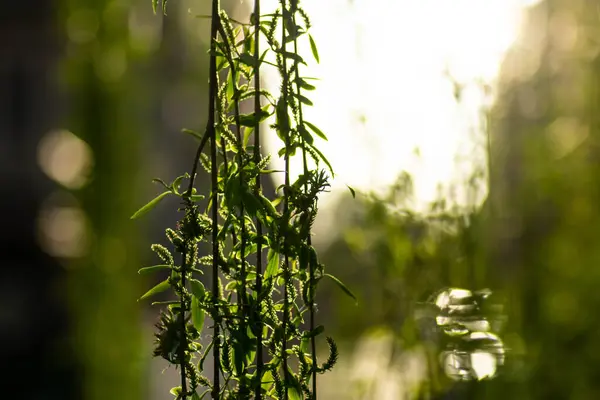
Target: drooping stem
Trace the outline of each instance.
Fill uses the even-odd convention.
[[[209,83],[209,101],[208,126],[210,139],[211,177],[212,224],[212,286],[213,304],[212,317],[214,322],[213,335],[213,354],[214,372],[212,396],[214,400],[219,399],[220,387],[220,322],[218,305],[219,295],[219,270],[218,266],[219,254],[218,231],[218,178],[217,155],[217,139],[215,123],[215,107],[217,99],[217,76],[216,53],[216,44],[219,21],[219,11],[220,7],[219,0],[213,0],[212,5],[211,35],[210,54]]]
[[[182,342],[180,346],[179,356],[180,366],[181,384],[183,396],[187,396],[187,390],[186,367],[185,355],[188,345],[187,337],[186,320],[185,315],[187,306],[186,305],[185,293],[186,277],[186,250],[185,246],[182,254],[181,277],[180,313],[179,311],[181,335],[181,340]]]
[[[255,281],[256,289],[256,308],[257,312],[256,318],[259,320],[254,323],[261,323],[256,330],[256,355],[257,359],[255,393],[255,399],[260,400],[262,397],[261,382],[264,365],[263,356],[262,332],[263,332],[260,314],[262,309],[261,305],[262,279],[262,225],[257,216],[256,221],[256,232],[258,240],[256,258],[256,277]],[[260,102],[260,55],[259,51],[260,29],[260,0],[255,0],[254,7],[254,74],[254,112],[257,117],[261,111]],[[255,118],[254,135],[254,161],[257,166],[260,161],[260,122],[258,117]],[[258,195],[261,190],[261,179],[259,173],[256,178],[255,189],[255,194]]]
[[[234,93],[233,97],[234,109],[234,120],[236,131],[237,150],[238,157],[237,161],[238,165],[239,183],[241,189],[245,186],[243,169],[244,165],[243,153],[244,153],[241,133],[240,110],[239,102],[238,73],[235,65],[232,59],[232,49],[228,42],[226,34],[221,24],[221,34],[229,54],[228,56],[230,63],[232,85]],[[245,297],[246,283],[245,246],[246,237],[245,214],[243,200],[240,204],[240,213],[239,217],[241,226],[240,227],[240,280],[241,284],[238,285],[237,297],[239,321],[239,329],[241,333],[246,331],[245,319],[246,313],[246,301]],[[245,393],[244,380],[240,381],[240,393]]]
[[[288,375],[287,342],[289,312],[288,291],[290,262],[288,251],[288,238],[287,231],[289,228],[289,214],[290,158],[290,130],[287,122],[284,127],[285,143],[286,150],[284,158],[285,162],[284,195],[284,207],[283,211],[285,228],[283,241],[284,251],[284,268],[283,272],[284,280],[284,286],[283,295],[284,299],[283,308],[283,324],[282,347],[282,360],[284,380],[284,400],[288,400],[288,388],[287,383],[289,382]],[[287,17],[286,0],[281,0],[282,10],[282,30],[281,50],[283,79],[282,86],[282,101],[285,108],[284,117],[287,121],[288,96],[289,80],[287,68],[286,47],[286,25]]]
[[[314,278],[314,264],[310,261],[308,262],[309,274],[309,328],[311,332],[315,329],[314,294],[313,292]],[[310,339],[311,343],[311,358],[313,363],[312,370],[312,399],[317,400],[317,385],[316,381],[317,377],[316,339],[317,338],[313,334]],[[306,146],[304,136],[301,136],[303,165],[303,172],[305,176],[308,176],[308,171],[306,151]],[[296,85],[296,89],[299,99],[301,94],[300,81],[299,63],[296,59],[294,69],[297,79],[295,79]],[[298,121],[301,127],[303,124],[303,115],[301,101],[298,106]],[[306,243],[309,249],[312,245],[311,234],[310,229],[307,234]],[[294,40],[294,53],[298,54],[297,37]],[[296,24],[296,19],[295,14],[291,17],[295,26]],[[305,190],[307,190],[307,183],[305,182]]]

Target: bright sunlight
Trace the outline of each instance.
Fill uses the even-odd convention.
[[[316,125],[328,135],[329,142],[320,145],[336,170],[331,195],[322,197],[321,205],[325,206],[349,185],[360,191],[379,190],[391,184],[402,170],[410,172],[414,179],[416,208],[423,208],[436,197],[438,184],[448,185],[466,179],[476,167],[485,168],[485,127],[482,111],[492,103],[494,84],[504,55],[518,35],[523,10],[536,2],[531,0],[418,0],[304,0],[303,6],[311,16],[314,27],[311,32],[319,46],[320,64],[312,60],[302,73],[306,76],[319,77],[318,90],[311,94],[315,106],[306,108],[305,119]],[[466,194],[457,191],[457,203],[466,204]],[[302,54],[311,54],[308,40],[304,40]],[[263,5],[263,9],[276,9],[274,0]],[[481,203],[486,193],[479,193],[476,201]],[[284,160],[276,160],[277,167],[282,169]],[[274,154],[279,149],[269,148]]]

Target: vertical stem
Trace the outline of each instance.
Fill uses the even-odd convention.
[[[217,83],[216,50],[215,46],[219,22],[219,0],[213,0],[212,5],[211,35],[210,54],[210,65],[209,78],[210,82],[209,95],[208,129],[211,141],[210,145],[211,161],[211,186],[212,208],[212,254],[213,258],[212,273],[212,291],[214,304],[213,315],[214,324],[213,339],[213,350],[214,372],[212,398],[215,400],[219,399],[220,387],[220,331],[219,326],[220,322],[218,304],[219,297],[218,270],[219,250],[218,237],[218,180],[217,157],[217,143],[215,123],[215,106],[217,94]]]
[[[287,386],[288,382],[287,336],[289,312],[288,293],[289,270],[290,266],[289,259],[287,241],[287,230],[289,227],[289,209],[290,161],[289,150],[290,152],[290,132],[288,126],[285,133],[285,175],[284,198],[284,211],[283,209],[285,227],[284,234],[284,287],[283,294],[284,298],[283,311],[283,328],[282,353],[284,384],[284,400],[288,400],[288,390]],[[288,103],[287,99],[289,78],[287,71],[287,60],[285,55],[286,49],[286,15],[287,13],[285,0],[281,0],[282,10],[282,35],[281,46],[283,70],[282,96],[285,109],[284,118],[287,118],[287,109]]]
[[[187,396],[187,390],[186,369],[185,354],[188,346],[187,341],[186,318],[185,319],[186,307],[185,293],[186,277],[186,250],[185,248],[182,254],[181,279],[181,288],[182,292],[180,298],[180,310],[179,314],[180,322],[180,326],[182,337],[182,343],[180,347],[179,357],[180,359],[180,367],[181,381],[182,393],[185,399]]]
[[[315,326],[313,282],[314,282],[314,265],[309,261],[309,325],[310,332],[314,330]],[[313,400],[317,400],[317,386],[316,382],[317,376],[316,340],[315,335],[311,335],[311,354],[313,363],[312,370],[312,384]],[[303,174],[307,176],[308,172],[305,142],[304,137],[302,137]],[[303,125],[302,103],[299,103],[298,108],[299,125]],[[306,240],[307,245],[310,249],[312,245],[311,234],[309,230]],[[295,71],[297,78],[300,78],[299,67],[299,62],[295,60]],[[296,89],[299,96],[301,91],[299,79],[296,79]],[[294,39],[294,53],[298,54],[297,39]],[[292,17],[293,23],[296,24],[295,13]],[[305,190],[307,190],[307,183],[305,183]]]
[[[243,335],[245,335],[246,327],[245,320],[247,311],[245,306],[246,304],[246,273],[245,256],[244,258],[246,239],[245,214],[243,200],[240,204],[240,222],[241,226],[240,239],[240,275],[241,285],[238,285],[238,313],[240,318],[239,323],[239,328]],[[239,90],[237,86],[237,73],[235,65],[232,61],[231,66],[231,77],[234,90],[234,119],[236,127],[236,137],[238,149],[238,165],[239,183],[242,190],[245,183],[243,171],[244,166],[243,154],[244,152],[241,134],[240,109],[238,100],[239,96]],[[240,393],[245,393],[246,389],[243,379],[240,382]],[[228,46],[230,53],[230,58],[233,50]],[[244,370],[241,375],[245,374],[245,360],[244,363]]]
[[[262,337],[263,328],[262,320],[260,316],[261,308],[260,296],[262,291],[262,225],[257,216],[256,221],[256,228],[258,240],[257,246],[256,267],[256,281],[255,279],[257,298],[256,304],[259,326],[257,330],[256,345],[256,349],[257,364],[256,371],[257,381],[255,391],[255,400],[260,400],[262,397],[262,389],[261,385],[263,368],[264,367]],[[255,90],[254,99],[254,105],[255,115],[258,116],[261,110],[260,103],[260,56],[259,51],[260,29],[260,0],[255,0],[254,7],[254,36],[254,60],[255,64],[254,69]],[[260,162],[260,122],[256,117],[254,131],[254,161],[256,165]],[[255,186],[255,193],[259,194],[261,190],[261,177],[258,173]]]

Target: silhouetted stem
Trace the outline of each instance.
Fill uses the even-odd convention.
[[[254,43],[255,47],[254,52],[254,85],[255,83],[254,105],[255,115],[258,116],[261,109],[260,104],[260,55],[259,51],[260,29],[260,0],[255,0],[254,9],[254,25],[255,33]],[[255,281],[257,297],[256,308],[259,314],[262,309],[260,300],[260,296],[262,289],[262,225],[257,216],[256,223],[257,236],[259,239],[257,245],[256,268],[256,277]],[[257,315],[258,319],[261,323],[257,330],[256,347],[257,366],[256,371],[257,381],[255,391],[255,400],[260,400],[262,397],[262,390],[261,383],[264,365],[263,358],[263,354],[262,333],[263,329],[261,316]],[[257,166],[261,159],[260,152],[260,120],[256,118],[254,130],[254,161]],[[261,179],[260,174],[256,177],[255,194],[259,194],[261,190]]]
[[[217,85],[216,44],[219,21],[219,0],[213,0],[212,5],[211,35],[210,54],[209,83],[209,97],[208,130],[211,141],[210,151],[211,163],[211,187],[212,209],[212,292],[214,305],[212,317],[214,321],[213,338],[213,354],[214,372],[212,396],[214,400],[219,399],[220,387],[220,322],[218,306],[219,294],[218,266],[219,254],[218,231],[218,179],[217,156],[217,142],[215,122],[215,107],[217,99]]]

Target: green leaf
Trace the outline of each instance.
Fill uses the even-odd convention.
[[[170,186],[165,183],[162,179],[158,178],[154,178],[153,180],[152,178],[152,182],[156,183],[160,183],[165,189],[169,190],[171,189]]]
[[[243,143],[243,147],[246,148],[249,138],[251,134],[254,130],[254,127],[245,127],[244,130]]]
[[[317,153],[320,158],[320,160],[324,162],[328,168],[333,178],[334,174],[333,170],[329,162],[325,157],[320,150],[313,146],[311,146],[311,148],[313,151]]]
[[[287,105],[284,101],[283,96],[278,100],[276,107],[276,111],[277,123],[279,127],[279,131],[284,135],[288,133],[290,129],[290,120],[289,116],[287,112]],[[286,138],[282,137],[282,141]]]
[[[322,333],[323,333],[325,329],[323,325],[318,325],[318,326],[313,329],[313,330],[306,332],[303,334],[303,338],[309,338],[317,336]]]
[[[296,81],[301,88],[307,90],[311,91],[316,89],[316,87],[312,85],[307,82],[302,78],[297,78]]]
[[[240,206],[241,201],[241,196],[242,196],[240,183],[236,176],[230,176],[225,187],[225,200],[228,207]]]
[[[281,196],[276,198],[272,201],[271,202],[272,206],[275,207],[280,203],[281,203],[281,202],[284,198],[285,197]]]
[[[309,144],[310,145],[312,145],[314,142],[313,136],[308,131],[305,126],[301,125],[299,125],[298,128],[298,130],[305,142]]]
[[[295,374],[288,368],[289,372],[287,376],[287,380],[288,384],[285,386],[288,386],[288,400],[303,400],[302,388]]]
[[[262,203],[254,194],[249,192],[246,190],[242,192],[242,198],[243,204],[247,213],[251,217],[255,217],[260,209],[262,209]]]
[[[165,280],[161,282],[152,288],[148,291],[141,297],[137,301],[142,300],[152,296],[159,293],[163,292],[169,288],[170,284],[168,279],[165,279]]]
[[[261,380],[261,386],[263,390],[268,391],[270,387],[274,384],[274,380],[271,369],[264,372],[264,373]]]
[[[214,341],[211,341],[205,349],[203,354],[199,362],[198,363],[198,367],[201,372],[204,368],[204,363],[212,348],[214,344]]]
[[[200,300],[204,300],[205,293],[206,291],[204,286],[203,283],[196,279],[192,279],[190,280],[191,290],[193,295]]]
[[[313,37],[309,34],[309,37],[310,45],[313,56],[317,62],[318,63],[320,63],[319,55],[318,52],[315,41],[314,41]]]
[[[202,332],[204,324],[205,314],[204,310],[200,306],[200,301],[196,296],[192,296],[191,307],[192,322],[198,333]]]
[[[242,63],[247,65],[251,67],[254,67],[255,65],[255,58],[251,55],[250,54],[245,52],[245,53],[240,54],[239,59]],[[260,59],[259,62],[260,64]]]
[[[357,197],[356,196],[355,190],[350,186],[348,185],[346,185],[349,190],[351,193],[353,198]]]
[[[159,195],[142,207],[131,216],[130,219],[136,219],[142,216],[151,210],[165,197],[169,194],[173,193],[169,191],[165,192],[164,192]]]
[[[290,387],[288,391],[288,396],[289,400],[303,400],[303,396],[301,390],[297,387]]]
[[[311,100],[304,96],[300,94],[295,93],[295,95],[300,101],[300,102],[309,106],[313,106],[314,104]]]
[[[323,139],[323,140],[328,141],[328,139],[324,133],[317,127],[313,124],[307,121],[303,121],[306,126],[310,129],[318,136]]]
[[[303,58],[299,55],[295,53],[286,51],[285,52],[281,52],[283,56],[296,62],[301,63],[305,65],[307,65]]]
[[[189,174],[186,173],[186,174],[179,176],[174,180],[171,186],[171,188],[173,192],[178,194],[179,192],[179,188],[183,179],[189,178]]]
[[[245,353],[241,343],[235,341],[232,347],[234,366],[235,371],[237,376],[241,376],[244,371],[244,367]]]
[[[203,135],[196,131],[184,128],[183,130],[182,128],[182,132],[188,134],[201,141],[203,139]]]
[[[240,115],[240,125],[245,127],[254,128],[257,122],[261,122],[268,118],[271,114],[267,111],[269,106],[268,105],[260,109],[258,115],[258,119],[255,113],[244,114]]]
[[[304,353],[308,353],[310,350],[310,346],[309,348],[310,343],[310,339],[305,337],[304,336],[301,340],[300,345],[300,350]]]
[[[138,271],[138,274],[146,274],[151,273],[158,270],[171,269],[171,267],[172,266],[163,264],[164,265],[157,265],[140,268]]]
[[[325,273],[324,275],[323,273],[323,277],[327,277],[333,281],[340,289],[350,297],[355,300],[355,304],[358,304],[358,301],[356,297],[344,283],[334,276],[330,274]]]
[[[268,261],[267,266],[265,270],[265,274],[264,278],[267,279],[274,275],[278,272],[279,266],[279,253],[272,249],[269,249],[268,255],[267,258]]]
[[[263,195],[259,193],[259,198],[262,203],[263,208],[268,215],[273,216],[277,215],[277,211],[274,204],[267,198]]]

